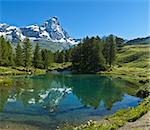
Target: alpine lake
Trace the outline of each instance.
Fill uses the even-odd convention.
[[[135,91],[137,90],[137,86],[119,77],[114,78],[112,77],[102,76],[94,74],[72,74],[68,72],[62,73],[55,72],[51,73],[49,72],[43,75],[33,76],[18,76],[12,77],[13,85],[7,89],[2,87],[0,95],[0,122],[13,122],[19,124],[25,124],[38,127],[44,130],[55,130],[58,126],[61,127],[65,124],[76,125],[87,122],[89,120],[99,120],[105,116],[112,114],[121,109],[126,109],[129,107],[134,107],[138,105],[143,99],[135,96]]]

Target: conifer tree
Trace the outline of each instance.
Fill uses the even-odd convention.
[[[23,64],[23,52],[21,47],[19,43],[18,42],[16,49],[16,55],[15,59],[16,63],[15,61],[16,65],[17,66],[22,66]]]
[[[35,47],[35,48],[33,56],[33,66],[36,68],[42,68],[42,58],[40,48],[38,42]]]
[[[103,54],[105,58],[106,64],[110,63],[109,62],[109,50],[110,50],[109,46],[108,37],[107,39],[103,41],[104,45],[103,52]]]
[[[63,63],[65,60],[65,55],[64,51],[61,51],[58,56],[58,63]]]
[[[45,69],[48,69],[49,65],[53,62],[53,55],[51,51],[46,49],[42,49],[41,54],[42,52],[42,62]]]
[[[7,66],[10,66],[14,65],[14,55],[12,47],[10,43],[8,42],[7,41],[8,52],[8,56],[7,54],[8,58]]]
[[[0,65],[2,65],[2,37],[0,37]]]
[[[111,66],[115,60],[116,50],[116,43],[114,38],[113,35],[109,35],[105,42],[104,47],[103,53],[106,60],[106,64],[109,64]]]
[[[115,40],[113,36],[110,36],[110,53],[109,64],[110,66],[114,63],[116,54],[116,44]]]
[[[12,48],[10,42],[6,41],[3,37],[0,37],[0,65],[7,66],[15,65],[14,64],[14,56]]]
[[[58,61],[59,51],[56,51],[54,54],[54,62],[58,63]]]
[[[23,43],[23,54],[24,66],[26,67],[30,67],[32,64],[32,47],[30,42],[28,38],[26,38]]]
[[[6,41],[3,37],[0,38],[1,46],[1,65],[3,66],[7,66],[8,62],[8,45]]]

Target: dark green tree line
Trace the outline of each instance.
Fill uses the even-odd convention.
[[[72,56],[72,54],[73,48],[69,48],[71,49],[60,51],[58,51],[54,53],[54,62],[59,63],[67,62],[71,62],[72,58],[71,60]]]
[[[102,70],[106,69],[105,68],[105,61],[104,57],[102,53],[103,48],[103,44],[101,43],[101,39],[98,37],[94,37],[90,38],[86,37],[81,44],[80,44],[75,48],[74,48],[72,56],[72,65],[74,70],[81,73],[92,73]]]
[[[32,66],[36,68],[43,68],[47,69],[51,62],[52,64],[53,60],[53,54],[50,50],[44,49],[40,49],[38,42],[35,47],[34,51],[32,50],[32,46],[29,40],[29,39],[26,38],[23,42],[23,44],[21,47],[21,43],[18,43],[16,49],[15,47],[15,51],[13,53],[13,49],[10,43],[11,42],[6,41],[3,37],[0,37],[0,65],[3,66],[17,66],[32,67]]]
[[[85,73],[94,73],[101,70],[105,70],[107,64],[111,67],[113,64],[115,60],[116,54],[116,40],[118,44],[122,44],[122,39],[115,39],[113,35],[109,35],[106,39],[107,40],[101,40],[98,36],[96,37],[90,37],[92,38],[87,37],[81,41],[83,42],[79,44],[74,47],[67,50],[59,51],[55,52],[54,54],[49,50],[45,49],[41,49],[38,42],[33,50],[30,40],[27,37],[23,42],[23,43],[18,44],[16,48],[15,47],[15,52],[13,52],[13,49],[10,43],[11,42],[6,41],[3,37],[0,37],[0,65],[3,66],[14,66],[12,65],[28,67],[43,68],[47,69],[52,62],[60,63],[67,62],[72,62],[72,69],[76,71],[74,72]]]

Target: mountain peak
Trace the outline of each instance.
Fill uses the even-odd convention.
[[[60,25],[57,17],[55,16],[54,16],[50,19],[51,21],[52,26],[53,24],[59,26]]]
[[[23,41],[25,37],[27,37],[29,38],[31,42],[35,42],[50,41],[56,43],[64,44],[68,44],[69,46],[80,43],[79,42],[79,40],[76,40],[70,37],[68,34],[59,23],[58,18],[55,16],[54,16],[49,19],[45,21],[43,25],[39,25],[35,24],[24,27],[19,27],[11,26],[7,24],[0,24],[0,36],[3,36],[10,41],[11,41],[16,44],[18,42]]]
[[[58,19],[55,15],[55,17],[51,17],[50,19],[45,21],[43,26],[42,26],[46,31],[47,33],[48,31],[50,38],[55,42],[59,42],[57,41],[61,40],[61,43],[64,39],[69,38],[70,38],[68,34],[67,34],[59,23]],[[64,42],[66,42],[65,40]]]
[[[48,25],[51,26],[53,24],[58,24],[59,26],[59,22],[57,17],[56,16],[52,16],[54,17],[51,17],[47,20],[44,22],[44,26]]]
[[[54,16],[50,18],[52,22],[53,21],[55,22],[58,21],[58,18],[55,16]]]

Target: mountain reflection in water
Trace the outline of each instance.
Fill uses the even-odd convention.
[[[44,119],[44,115],[48,115],[48,119],[44,122],[52,123],[54,126],[58,124],[64,123],[64,121],[75,123],[75,122],[80,123],[89,119],[98,119],[106,115],[111,114],[118,110],[118,109],[127,108],[130,106],[136,106],[141,99],[133,96],[137,87],[129,82],[123,80],[119,78],[114,78],[95,75],[86,75],[56,74],[45,74],[47,75],[31,76],[22,76],[13,78],[13,86],[9,87],[1,87],[0,100],[0,106],[1,116],[0,114],[2,120],[10,120],[8,114],[24,114],[24,116],[31,115],[29,116],[36,115],[42,115]],[[21,117],[16,121],[22,121]],[[32,120],[38,120],[33,117],[32,116]],[[7,119],[5,118],[7,114]],[[42,122],[45,120],[40,120]]]

